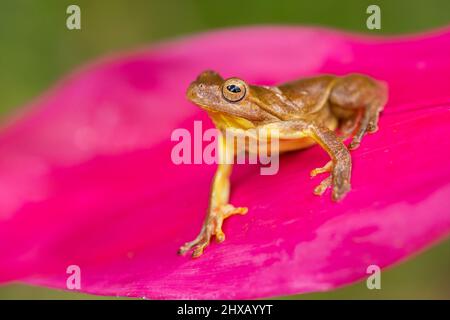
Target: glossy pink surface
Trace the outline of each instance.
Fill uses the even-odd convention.
[[[66,288],[66,266],[79,265],[82,271],[82,291],[96,294],[161,298],[258,298],[330,289],[365,277],[368,265],[388,266],[448,235],[450,228],[450,168],[447,163],[450,156],[450,30],[406,38],[371,39],[319,29],[268,27],[232,30],[200,35],[91,65],[70,77],[38,101],[22,116],[8,122],[0,133],[0,282],[17,280],[61,288]],[[353,153],[353,189],[341,203],[331,203],[329,191],[323,198],[311,193],[321,178],[309,179],[309,171],[327,162],[327,155],[318,147],[282,156],[279,175],[261,176],[256,165],[237,165],[232,178],[232,204],[249,207],[248,215],[233,217],[225,222],[226,241],[220,245],[213,243],[201,258],[195,260],[175,254],[180,244],[196,236],[204,217],[214,165],[174,165],[171,160],[171,132],[176,128],[193,129],[193,120],[203,120],[204,129],[213,126],[205,114],[184,99],[188,83],[203,69],[215,69],[225,77],[239,76],[254,84],[272,84],[321,73],[365,73],[387,82],[390,90],[390,100],[381,118],[379,132],[365,137],[360,148]]]

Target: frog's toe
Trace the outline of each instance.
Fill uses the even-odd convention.
[[[378,129],[379,112],[375,112],[377,113],[373,114],[368,124],[367,128],[367,132],[369,133],[373,133],[377,131]]]
[[[179,255],[183,255],[189,251],[193,250],[192,257],[196,258],[202,255],[206,247],[209,245],[211,237],[215,236],[218,243],[225,241],[225,235],[222,229],[223,221],[227,218],[233,215],[238,214],[242,215],[247,213],[248,209],[244,207],[235,207],[230,204],[226,204],[213,209],[207,220],[204,224],[200,233],[197,238],[190,242],[185,243],[178,251]]]
[[[178,249],[178,254],[183,255],[188,252],[188,251],[193,250],[193,254],[192,255],[193,257],[197,257],[201,255],[206,247],[209,243],[210,235],[202,229],[201,233],[193,241],[187,242],[182,246]]]
[[[330,175],[321,182],[314,190],[314,194],[320,196],[322,196],[329,187],[333,186],[332,195],[333,202],[334,201],[338,201],[342,199],[350,190],[350,184],[347,182],[340,184],[334,184],[332,175]]]
[[[361,141],[361,138],[357,137],[353,137],[353,138],[348,147],[350,149],[348,150],[353,150],[357,149],[360,145]]]
[[[329,176],[323,180],[321,182],[314,190],[314,194],[320,196],[322,196],[326,190],[330,187],[332,183],[332,179],[331,175]]]
[[[310,173],[311,177],[314,177],[318,175],[319,174],[330,172],[332,169],[332,167],[333,163],[331,159],[330,161],[326,163],[323,167],[313,169]]]
[[[226,204],[226,205],[221,206],[215,210],[214,233],[217,242],[223,242],[225,239],[225,235],[222,229],[223,221],[229,217],[233,215],[239,214],[242,215],[246,214],[248,212],[248,208],[244,207],[234,207],[234,206],[230,204]]]
[[[196,245],[193,249],[192,257],[195,258],[196,258],[202,255],[204,251],[204,250],[209,244],[209,240],[205,240]]]

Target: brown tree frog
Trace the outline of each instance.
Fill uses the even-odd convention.
[[[252,128],[278,129],[280,141],[279,152],[302,149],[317,143],[328,153],[331,159],[326,165],[311,172],[312,176],[322,173],[331,173],[314,190],[315,195],[322,195],[328,187],[332,187],[332,199],[337,201],[343,198],[350,189],[352,163],[349,150],[357,148],[366,132],[371,133],[377,130],[378,117],[387,100],[387,87],[382,83],[363,74],[352,74],[343,76],[325,75],[302,79],[277,86],[261,86],[251,85],[238,78],[223,79],[219,74],[213,71],[205,71],[200,74],[195,81],[191,83],[187,91],[187,98],[206,111],[218,129],[223,132],[227,130],[248,130]],[[219,243],[225,240],[225,236],[222,230],[222,222],[233,214],[246,214],[247,207],[235,207],[229,203],[230,183],[229,179],[232,169],[232,164],[220,163],[213,179],[207,215],[199,235],[192,241],[184,244],[179,250],[180,255],[193,249],[193,258],[201,255],[214,235]],[[223,137],[219,142],[219,155],[230,151]],[[347,147],[343,142],[348,137],[353,138]]]

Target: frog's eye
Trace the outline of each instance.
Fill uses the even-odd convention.
[[[246,86],[245,82],[239,79],[235,78],[232,78],[225,81],[222,88],[222,93],[225,99],[230,102],[237,102],[243,99],[246,93]]]

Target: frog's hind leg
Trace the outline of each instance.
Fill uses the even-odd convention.
[[[355,114],[350,117],[347,117],[339,121],[339,133],[342,140],[345,141],[346,139],[355,135],[357,129],[362,116],[362,110],[357,111],[359,112],[355,112]]]
[[[371,133],[377,130],[379,114],[382,111],[387,99],[387,91],[385,86],[378,81],[362,75],[355,74],[338,79],[331,90],[329,100],[332,106],[332,111],[342,122],[341,130],[345,134],[354,136],[353,137],[348,149],[356,149],[359,145],[366,132]]]

